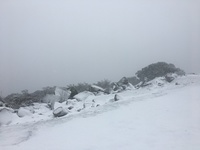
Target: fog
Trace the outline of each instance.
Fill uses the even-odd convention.
[[[100,80],[107,79],[113,81],[117,81],[124,76],[133,76],[140,69],[152,63],[163,61],[174,64],[189,73],[191,72],[200,73],[200,1],[196,0],[155,0],[151,1],[145,0],[84,0],[66,0],[0,0],[0,94],[4,96],[11,93],[27,89],[31,92],[46,86],[65,86],[69,84],[84,82],[92,83]]]

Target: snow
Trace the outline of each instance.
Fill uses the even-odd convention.
[[[31,122],[27,116],[19,119],[26,119],[17,124],[11,123],[12,124],[0,128],[0,150],[32,150],[39,149],[56,150],[54,149],[64,150],[68,149],[73,150],[142,150],[199,150],[200,148],[200,92],[200,75],[189,75],[187,76],[179,77],[170,83],[166,83],[161,79],[155,79],[151,85],[140,89],[128,90],[117,94],[122,98],[116,102],[109,101],[114,98],[114,94],[107,95],[89,96],[83,101],[78,102],[72,99],[67,106],[74,106],[70,113],[63,117],[59,118],[54,118],[51,111],[44,105],[35,105],[35,111]],[[82,109],[82,105],[87,103],[86,108],[79,112],[77,110],[79,105]],[[42,111],[43,113],[42,117],[44,121],[38,119],[38,113]],[[163,86],[158,86],[158,81],[163,82]],[[95,106],[99,103],[99,107],[92,107],[92,103]]]

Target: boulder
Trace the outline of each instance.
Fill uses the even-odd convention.
[[[29,109],[24,107],[20,107],[17,113],[18,116],[20,117],[29,116],[33,114],[35,112]]]
[[[3,125],[7,125],[11,123],[13,118],[13,114],[11,110],[4,108],[0,110],[0,126]]]
[[[124,77],[118,81],[117,84],[120,86],[124,85],[128,85],[129,82],[127,78],[125,77]]]
[[[59,107],[53,111],[54,118],[55,117],[61,117],[67,115],[67,111],[61,107]]]
[[[69,106],[68,109],[68,110],[72,110],[74,107],[73,106]]]
[[[56,87],[55,91],[55,95],[59,97],[60,97],[60,98],[59,102],[63,102],[67,100],[68,100],[69,96],[70,98],[71,91],[68,90],[66,91],[60,88]]]
[[[94,96],[94,94],[90,92],[86,91],[82,92],[74,96],[74,98],[78,101],[82,101],[86,100],[89,96]]]

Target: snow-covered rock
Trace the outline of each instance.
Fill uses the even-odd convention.
[[[60,102],[62,102],[66,101],[69,97],[71,93],[71,91],[66,91],[60,88],[56,87],[55,91],[55,95],[59,97],[60,97]]]
[[[56,117],[61,117],[67,115],[68,112],[63,108],[61,107],[59,107],[53,111],[53,115]]]
[[[12,114],[11,110],[4,108],[0,110],[0,126],[3,125],[7,125],[11,123],[13,118],[13,112]]]
[[[86,100],[89,96],[94,96],[94,94],[90,92],[86,91],[82,92],[74,96],[74,98],[78,101],[82,101]]]
[[[123,99],[122,98],[120,95],[116,94],[115,93],[114,100],[114,101],[118,101]]]
[[[35,112],[29,109],[30,108],[20,107],[17,113],[18,116],[20,117],[29,116],[33,114]]]
[[[96,85],[91,85],[92,89],[93,88],[95,92],[100,92],[98,91],[103,92],[106,90]]]

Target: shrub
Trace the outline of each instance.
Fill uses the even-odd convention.
[[[111,82],[109,80],[105,79],[101,81],[99,81],[96,83],[94,84],[104,89],[107,89],[111,87]]]
[[[42,102],[43,98],[48,94],[54,94],[55,90],[55,87],[47,87],[43,88],[43,90],[38,90],[32,93],[28,93],[28,90],[23,90],[21,94],[17,93],[14,93],[9,95],[4,99],[7,106],[12,108],[17,109],[22,106],[27,106],[31,105],[35,102]]]
[[[68,85],[68,89],[72,89],[77,90],[75,91],[79,93],[85,91],[89,91],[91,86],[90,84],[86,83],[78,83],[77,85],[71,84],[72,85]]]
[[[137,72],[136,71],[136,76],[143,82],[153,80],[154,78],[164,76],[168,74],[169,73],[176,73],[178,75],[183,75],[185,74],[183,70],[180,69],[175,67],[176,66],[172,64],[168,64],[164,62],[157,62],[159,63],[155,63],[148,66],[144,68],[143,68]]]

